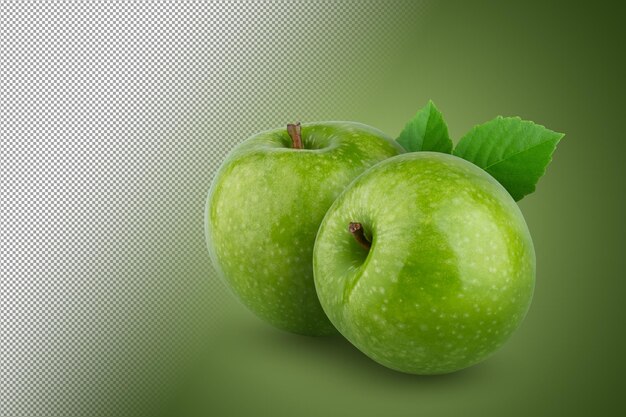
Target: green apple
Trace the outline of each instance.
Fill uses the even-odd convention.
[[[502,345],[523,320],[532,298],[535,278],[535,256],[531,237],[519,208],[504,188],[482,169],[460,158],[442,153],[416,152],[393,157],[376,165],[357,178],[335,201],[320,226],[314,250],[314,275],[317,292],[324,310],[337,329],[353,344],[372,359],[392,369],[414,374],[438,374],[456,371],[481,361]]]
[[[209,191],[205,215],[205,228],[207,245],[214,265],[240,300],[253,312],[275,326],[288,331],[308,335],[326,335],[336,331],[322,310],[315,291],[312,267],[312,256],[316,233],[327,210],[335,199],[353,179],[368,168],[385,159],[403,152],[399,145],[380,131],[362,124],[349,122],[324,122],[299,125],[259,133],[242,143],[231,152],[217,173]]]

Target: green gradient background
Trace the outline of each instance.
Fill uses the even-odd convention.
[[[612,415],[619,410],[626,349],[624,250],[624,154],[626,150],[623,122],[624,69],[623,61],[623,12],[608,5],[485,2],[377,2],[363,3],[292,3],[265,7],[266,13],[255,13],[255,6],[249,4],[240,60],[222,63],[223,75],[243,80],[216,94],[211,74],[199,78],[194,114],[181,115],[178,135],[184,136],[192,124],[208,139],[203,151],[220,159],[228,150],[254,132],[278,126],[294,120],[353,120],[371,124],[395,136],[416,110],[432,98],[443,113],[455,141],[472,126],[500,115],[518,115],[567,134],[537,191],[520,202],[535,243],[538,267],[535,299],[525,322],[504,348],[487,361],[456,374],[433,377],[410,376],[390,371],[372,362],[339,337],[313,339],[289,334],[273,329],[247,312],[213,274],[204,246],[201,217],[206,192],[216,166],[189,170],[190,184],[175,197],[188,200],[179,231],[171,238],[186,248],[174,261],[179,279],[202,279],[196,288],[168,298],[189,306],[180,317],[188,331],[169,356],[175,364],[171,378],[156,384],[161,394],[152,403],[160,416],[256,416],[507,415],[511,416]]]

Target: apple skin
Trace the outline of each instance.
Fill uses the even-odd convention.
[[[262,132],[250,138],[235,148],[225,160],[215,177],[209,191],[205,214],[205,232],[207,245],[213,264],[228,285],[243,303],[258,316],[277,327],[291,332],[313,336],[337,333],[320,306],[313,283],[312,256],[316,233],[327,210],[335,199],[353,179],[368,168],[385,159],[403,152],[403,148],[382,132],[363,124],[351,122],[320,122],[301,125],[304,149],[292,149],[292,140],[285,128]]]
[[[517,205],[508,193],[494,178],[478,167],[460,158],[442,153],[418,152],[393,157],[376,165],[357,178],[332,205],[320,226],[314,250],[314,277],[318,296],[325,312],[337,329],[362,352],[381,364],[402,372],[418,374],[441,374],[459,370],[483,360],[503,344],[520,324],[530,305],[535,283],[535,253],[527,226]],[[372,243],[369,251],[358,244],[347,228],[350,222],[361,222],[366,238]]]

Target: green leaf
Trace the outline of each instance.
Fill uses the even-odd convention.
[[[446,153],[451,153],[453,145],[448,133],[448,129],[442,115],[431,100],[426,106],[419,110],[416,114],[406,125],[397,140],[408,152],[426,151],[432,151]]]
[[[552,155],[558,142],[563,138],[564,134],[552,131],[542,126],[529,121],[525,121],[517,117],[499,117],[471,129],[458,143],[453,154],[474,163],[489,173],[505,187],[514,199],[518,201],[535,190],[535,186],[540,177],[544,174],[547,166],[552,159]]]

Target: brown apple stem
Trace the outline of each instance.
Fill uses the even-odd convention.
[[[349,225],[349,232],[353,235],[355,239],[361,246],[367,250],[371,249],[371,242],[368,241],[364,234],[363,228],[361,224],[352,221]]]
[[[301,135],[301,126],[300,122],[298,122],[294,124],[288,124],[287,127],[288,134],[289,134],[292,140],[292,147],[295,149],[303,149],[303,147]]]

